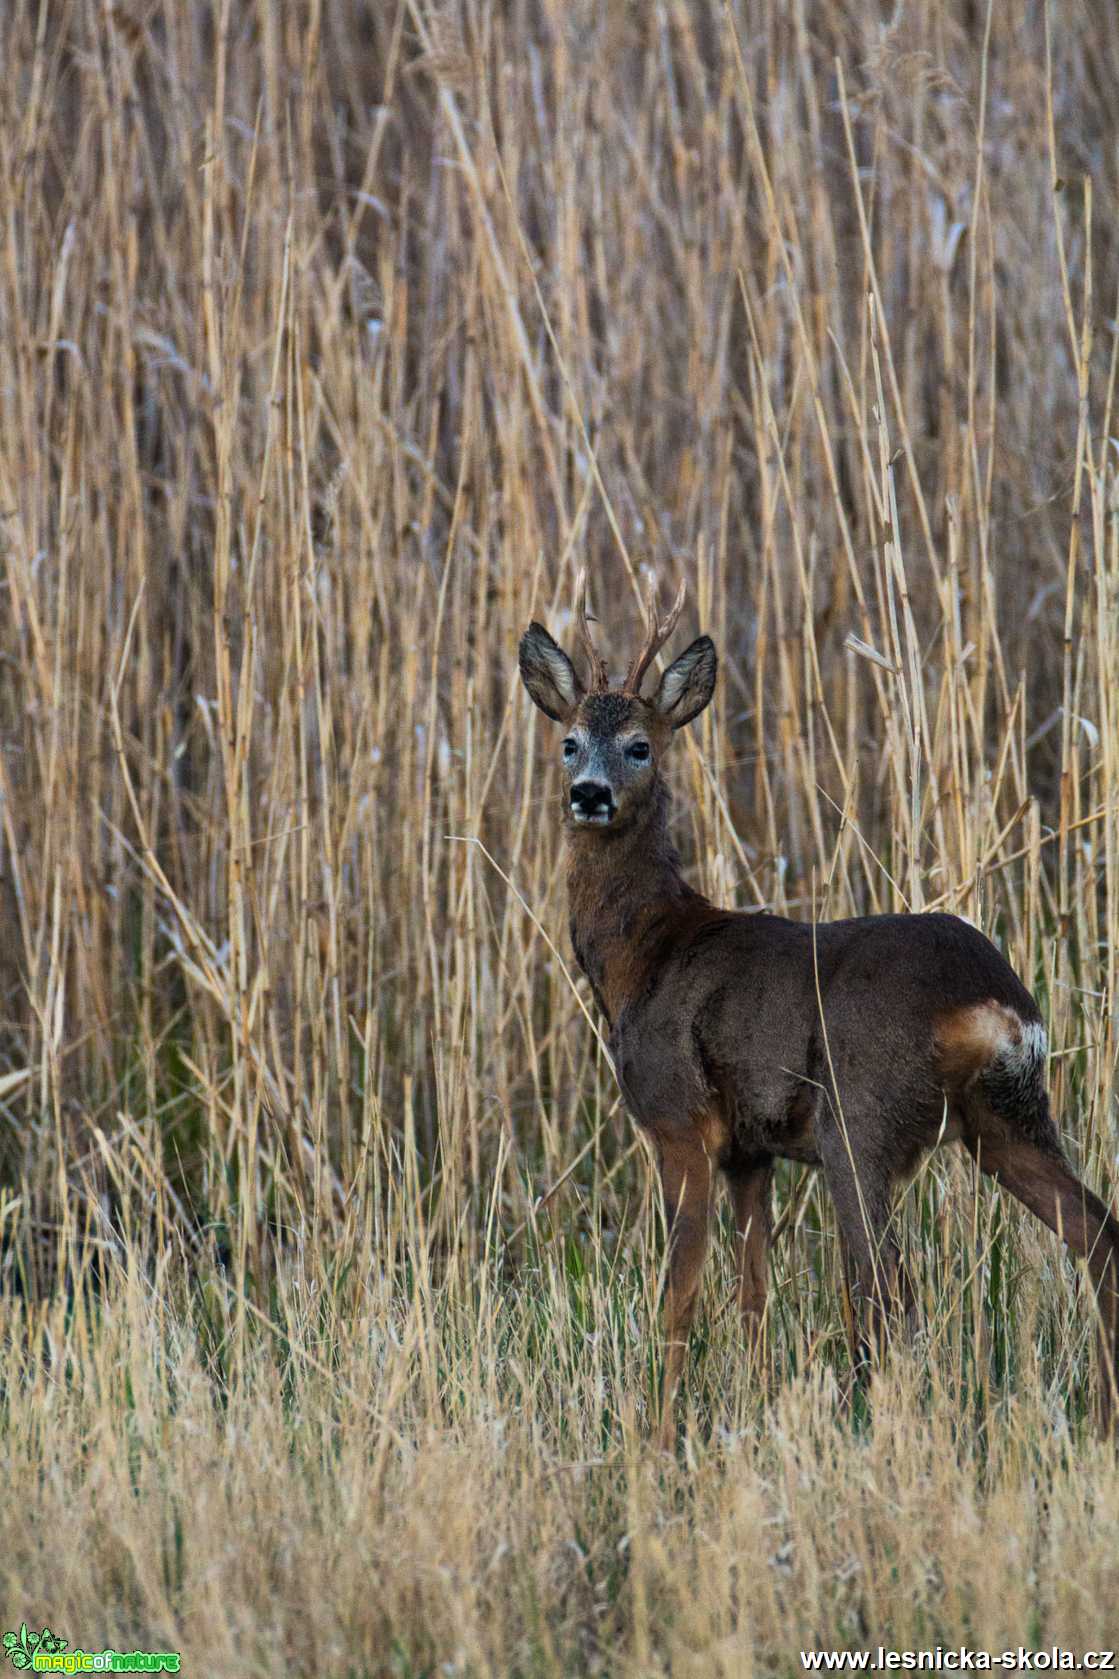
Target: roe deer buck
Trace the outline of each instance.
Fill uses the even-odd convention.
[[[570,928],[574,951],[606,1022],[618,1081],[632,1115],[652,1140],[659,1163],[669,1241],[662,1441],[673,1440],[672,1410],[707,1242],[716,1165],[729,1179],[737,1233],[738,1299],[748,1337],[754,1341],[765,1303],[771,1174],[776,1157],[822,1166],[836,1207],[849,1288],[861,1326],[883,1338],[893,1309],[910,1303],[890,1218],[894,1189],[940,1141],[961,1139],[978,1164],[1061,1236],[1090,1267],[1101,1316],[1101,1420],[1108,1429],[1115,1413],[1119,1306],[1119,1222],[1068,1166],[1050,1113],[1045,1084],[1047,1038],[1037,1005],[1001,954],[977,929],[950,914],[886,914],[814,925],[715,907],[686,883],[668,830],[669,797],[661,766],[674,731],[694,720],[711,700],[716,676],[715,645],[701,635],[666,669],[652,698],[641,697],[642,680],[681,615],[685,588],[660,622],[650,588],[647,637],[620,687],[613,687],[586,624],[586,573],[579,574],[575,621],[589,661],[589,687],[545,628],[533,622],[519,644],[520,673],[532,699],[547,716],[562,724]],[[853,1363],[865,1340],[852,1334]]]

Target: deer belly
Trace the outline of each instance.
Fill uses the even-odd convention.
[[[808,1164],[819,1164],[816,1142],[816,1119],[819,1091],[811,1082],[785,1075],[769,1084],[754,1084],[748,1092],[739,1090],[736,1095],[733,1129],[734,1140],[738,1148],[744,1151],[769,1153]]]

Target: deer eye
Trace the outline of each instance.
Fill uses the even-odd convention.
[[[562,744],[562,750],[564,761],[568,762],[575,756],[577,749],[577,744],[573,737],[566,737]]]
[[[643,762],[648,760],[650,756],[650,747],[647,741],[638,740],[629,744],[626,749],[626,754],[632,761]]]

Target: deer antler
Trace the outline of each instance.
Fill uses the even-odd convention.
[[[590,666],[590,677],[589,692],[603,692],[609,687],[609,675],[605,661],[594,645],[590,632],[586,614],[587,573],[585,568],[581,568],[577,576],[575,595],[575,618],[577,630],[587,654]]]
[[[632,661],[623,686],[623,690],[634,695],[638,695],[642,681],[651,663],[674,629],[682,611],[686,593],[686,582],[682,579],[673,604],[664,618],[658,620],[656,599],[657,587],[655,578],[650,578],[648,586],[647,611],[647,633],[645,643]]]

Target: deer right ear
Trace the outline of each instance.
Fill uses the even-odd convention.
[[[585,692],[570,660],[544,627],[533,621],[521,639],[519,649],[519,667],[522,678],[532,700],[551,720],[565,722]]]

